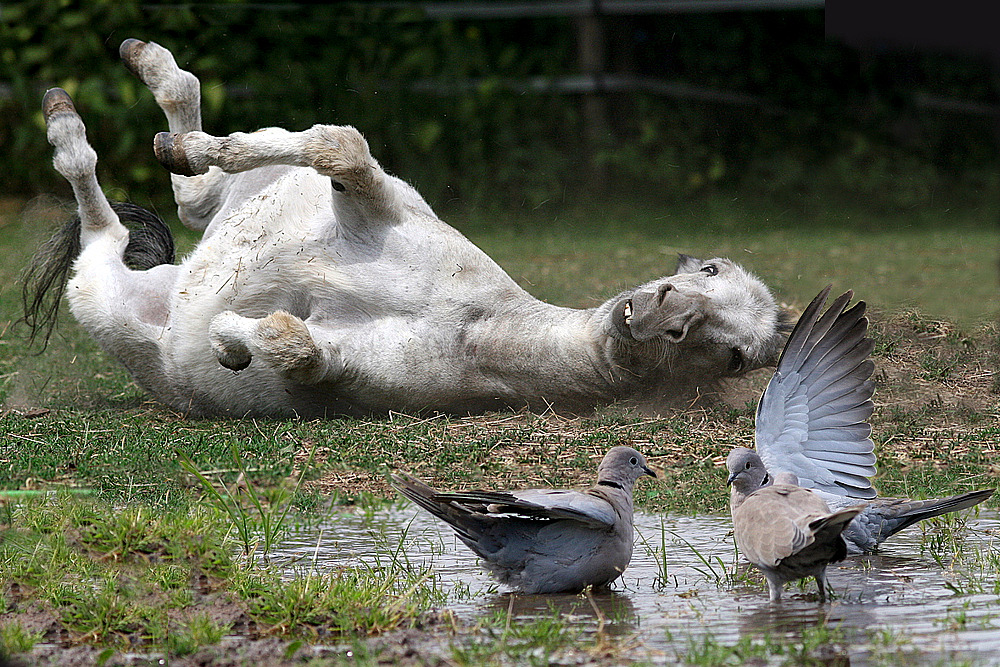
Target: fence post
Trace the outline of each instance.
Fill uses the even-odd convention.
[[[605,49],[601,7],[601,0],[589,0],[587,12],[577,17],[576,26],[580,72],[588,78],[591,86],[582,93],[582,115],[586,148],[587,171],[591,187],[599,189],[606,180],[607,172],[606,167],[596,164],[595,153],[607,140],[609,130],[603,81],[605,70]]]

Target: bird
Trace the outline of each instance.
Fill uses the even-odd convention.
[[[544,489],[512,491],[489,491],[439,492],[406,473],[391,474],[392,484],[402,495],[449,525],[463,543],[482,559],[483,566],[501,583],[519,592],[530,594],[579,592],[588,587],[605,587],[621,576],[630,561],[633,548],[633,487],[641,476],[657,477],[642,454],[630,447],[616,446],[609,450],[598,467],[596,484],[585,491]]]
[[[794,474],[800,486],[811,489],[834,511],[862,504],[864,508],[843,532],[849,554],[874,554],[885,539],[923,519],[971,507],[991,497],[995,489],[985,489],[942,498],[922,500],[879,497],[870,480],[876,473],[872,428],[868,421],[874,409],[873,361],[869,358],[875,343],[867,335],[866,303],[862,301],[847,309],[854,293],[849,290],[833,301],[824,314],[820,314],[832,287],[826,286],[805,309],[788,338],[774,372],[759,401],[755,417],[755,449],[767,473],[761,484],[768,485],[779,472]]]
[[[769,589],[769,602],[780,601],[784,583],[810,576],[815,577],[821,602],[826,599],[826,568],[829,563],[844,560],[848,550],[842,532],[864,507],[858,506],[832,511],[816,493],[798,486],[796,476],[787,472],[778,473],[769,484],[764,484],[768,474],[756,452],[746,448],[735,448],[727,458],[727,485],[731,486],[731,510],[735,541],[741,553],[764,573]]]

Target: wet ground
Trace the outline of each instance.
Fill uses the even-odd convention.
[[[692,661],[713,646],[777,643],[792,647],[810,643],[830,645],[829,664],[1000,664],[1000,596],[996,585],[997,555],[1000,548],[1000,519],[995,511],[985,511],[960,531],[958,543],[967,556],[960,562],[952,560],[953,545],[944,540],[946,532],[925,537],[917,526],[889,539],[879,556],[853,557],[827,570],[836,598],[827,604],[818,603],[813,582],[801,588],[790,584],[781,604],[769,604],[763,579],[744,565],[735,565],[729,517],[637,515],[638,541],[630,567],[611,593],[594,594],[592,602],[581,596],[513,596],[485,576],[476,559],[442,523],[409,507],[385,512],[335,515],[327,525],[302,531],[273,554],[277,560],[293,559],[296,571],[328,569],[401,556],[415,566],[431,565],[448,597],[447,609],[469,622],[487,614],[511,614],[511,623],[550,616],[556,608],[590,632],[602,626],[604,633],[635,638],[634,658],[672,664],[684,658]],[[946,542],[946,547],[932,549],[935,540]]]

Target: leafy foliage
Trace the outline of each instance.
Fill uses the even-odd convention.
[[[324,5],[232,2],[206,4],[28,0],[3,6],[0,57],[12,94],[0,97],[0,145],[7,156],[7,183],[12,193],[69,192],[52,169],[38,102],[45,88],[58,84],[74,96],[101,160],[99,177],[114,195],[170,208],[166,174],[155,165],[149,150],[150,136],[165,125],[149,93],[118,64],[117,47],[126,36],[156,41],[173,50],[181,65],[202,77],[205,129],[217,135],[275,125],[298,130],[316,123],[352,123],[365,133],[379,159],[391,171],[412,179],[429,201],[534,205],[581,190],[661,200],[734,185],[799,196],[831,189],[851,192],[896,210],[925,202],[944,186],[961,182],[972,192],[997,186],[980,169],[996,159],[997,143],[989,118],[926,112],[913,103],[921,95],[995,104],[988,63],[971,57],[919,52],[863,54],[824,38],[822,10],[604,17],[607,71],[745,96],[744,104],[709,102],[632,91],[604,95],[606,127],[588,128],[578,94],[556,94],[532,87],[535,80],[578,74],[576,22],[568,18],[430,20],[417,8],[382,8],[360,3]]]

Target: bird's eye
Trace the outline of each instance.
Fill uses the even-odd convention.
[[[708,264],[700,269],[700,271],[705,273],[710,276],[714,276],[718,274],[718,269],[716,265],[712,264]]]
[[[748,461],[745,465],[745,469],[749,470],[751,467],[751,463],[749,462]]]
[[[638,464],[638,459],[635,457],[631,457],[629,463],[631,464],[630,465],[634,466]]]
[[[739,348],[733,347],[731,350],[731,354],[727,370],[731,373],[736,373],[742,370],[745,364],[745,360],[743,355]]]

